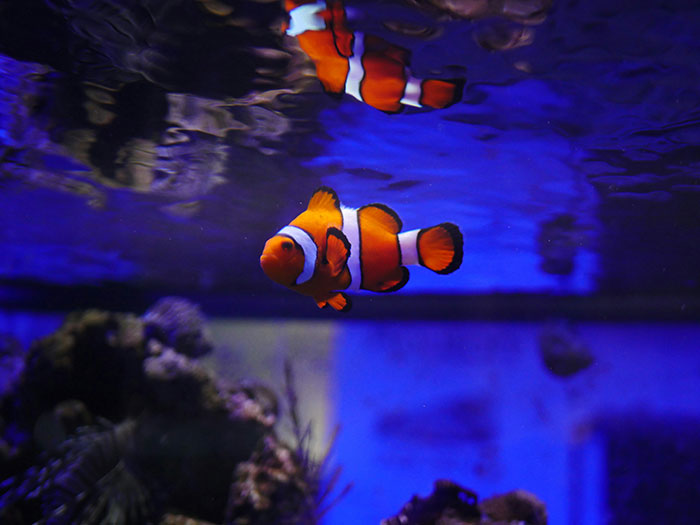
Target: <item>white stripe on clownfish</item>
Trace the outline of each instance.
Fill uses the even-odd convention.
[[[364,34],[359,32],[354,35],[353,49],[352,50],[353,54],[349,59],[349,70],[346,78],[345,89],[346,93],[352,96],[358,100],[364,103],[361,93],[361,84],[365,74],[364,67],[362,63],[362,59],[364,54]]]
[[[420,100],[422,92],[422,80],[414,77],[410,75],[410,71],[406,67],[405,72],[407,79],[403,97],[400,101],[401,104],[417,107],[422,107]]]
[[[360,234],[358,218],[358,209],[341,206],[341,210],[343,219],[343,225],[342,230],[348,241],[351,247],[350,254],[347,265],[351,278],[351,283],[346,290],[359,290],[362,282],[362,278],[360,258],[361,245],[360,242]]]
[[[304,267],[301,273],[297,278],[295,285],[302,284],[313,277],[316,265],[318,250],[317,246],[314,240],[308,232],[296,226],[288,225],[277,232],[277,235],[283,235],[291,238],[301,247],[304,254]]]
[[[326,29],[326,22],[320,14],[326,7],[326,3],[322,1],[318,1],[313,4],[305,4],[292,9],[289,13],[290,19],[288,28],[286,32],[289,36],[295,37],[307,31],[320,31]]]
[[[402,265],[416,265],[420,263],[418,253],[417,239],[420,229],[416,229],[411,231],[403,232],[398,234],[398,240],[400,248]]]
[[[352,55],[348,60],[349,68],[345,85],[345,92],[360,101],[365,103],[361,91],[361,85],[365,75],[365,70],[362,61],[364,54],[364,33],[357,32],[354,36]],[[422,107],[420,100],[422,92],[422,80],[412,76],[408,68],[404,68],[404,72],[406,77],[406,83],[404,93],[400,103],[416,107]]]

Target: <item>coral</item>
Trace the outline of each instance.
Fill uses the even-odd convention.
[[[396,516],[381,521],[381,525],[519,525],[546,525],[547,520],[546,506],[532,494],[522,489],[491,497],[477,504],[477,494],[449,480],[439,480],[435,482],[433,491],[426,499],[415,496],[406,504]]]
[[[204,324],[204,319],[198,307],[184,299],[173,297],[167,297],[160,300],[144,314],[143,319],[146,329],[146,337],[154,338],[166,345],[171,347],[178,353],[193,357],[199,357],[211,351],[212,346]]]
[[[22,376],[9,386],[2,402],[0,476],[0,520],[11,525],[30,522],[137,524],[222,522],[225,518],[231,523],[315,523],[317,492],[321,488],[319,464],[309,460],[307,442],[296,448],[280,442],[274,430],[280,416],[278,398],[269,388],[254,383],[228,384],[196,359],[211,349],[199,308],[183,299],[166,297],[141,316],[91,310],[70,314],[62,326],[53,334],[34,343],[27,355]]]
[[[522,523],[530,525],[547,525],[547,513],[546,506],[535,495],[524,490],[515,490],[504,494],[491,497],[482,501],[479,506],[483,513],[493,522],[511,522]]]
[[[228,500],[225,523],[232,525],[250,525],[271,523],[285,525],[317,524],[330,508],[351,489],[351,484],[346,485],[338,494],[333,494],[342,470],[338,467],[328,472],[328,461],[335,437],[330,442],[325,453],[319,458],[312,457],[310,444],[312,439],[311,424],[301,425],[291,363],[287,362],[285,366],[285,391],[289,418],[295,438],[293,446],[282,443],[274,435],[266,436],[250,461],[238,465]]]
[[[22,509],[25,518],[32,515],[32,521],[40,517],[55,524],[82,523],[150,523],[152,512],[149,506],[148,490],[125,468],[124,459],[131,447],[135,425],[134,421],[129,420],[117,426],[105,425],[93,428],[85,427],[77,435],[66,440],[45,457],[40,466],[31,467],[25,472],[4,482],[0,507],[17,506]],[[41,502],[39,506],[31,504],[37,500]]]
[[[84,312],[70,314],[57,332],[33,343],[27,353],[23,376],[11,396],[6,396],[2,405],[2,414],[5,419],[13,422],[26,431],[31,433],[35,422],[41,414],[53,411],[56,404],[65,400],[73,399],[82,401],[90,412],[115,421],[125,418],[131,410],[142,379],[141,365],[145,352],[142,321],[134,315],[89,310]]]
[[[309,489],[304,478],[302,468],[293,451],[271,436],[266,436],[261,447],[249,460],[237,466],[230,492],[226,515],[226,523],[233,525],[253,525],[263,523],[277,523],[281,525],[297,523],[296,519],[300,509],[304,506]]]
[[[426,499],[415,496],[403,507],[397,516],[383,520],[380,525],[430,525],[448,518],[456,524],[472,524],[479,523],[481,513],[476,505],[477,497],[475,493],[449,480],[439,480],[435,482],[433,492]]]

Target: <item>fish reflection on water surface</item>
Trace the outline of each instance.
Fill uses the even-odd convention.
[[[388,206],[381,204],[368,204],[357,209],[341,206],[337,194],[331,188],[321,187],[314,193],[306,210],[266,242],[260,261],[263,270],[272,280],[302,294],[311,296],[320,308],[328,306],[340,311],[348,311],[351,306],[350,298],[342,290],[367,290],[377,292],[393,292],[399,290],[408,282],[409,272],[405,265],[420,265],[440,274],[452,273],[460,267],[463,255],[463,238],[458,226],[447,222],[431,227],[401,232],[403,225],[398,215]]]
[[[290,20],[286,27],[286,33],[297,38],[301,47],[315,64],[318,77],[327,93],[340,95],[344,92],[369,105],[385,112],[394,113],[402,110],[404,106],[444,108],[460,101],[465,81],[461,79],[446,80],[433,78],[422,80],[412,76],[410,70],[410,50],[390,43],[380,37],[353,31],[348,26],[347,14],[343,1],[285,0],[285,8],[289,13]]]

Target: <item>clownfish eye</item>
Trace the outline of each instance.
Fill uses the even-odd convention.
[[[288,251],[292,249],[293,247],[293,243],[289,241],[285,241],[281,243],[281,247],[286,251]]]

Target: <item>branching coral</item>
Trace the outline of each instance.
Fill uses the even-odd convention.
[[[330,443],[328,449],[320,458],[315,458],[311,452],[312,429],[311,424],[302,425],[295,388],[291,363],[287,362],[285,366],[285,387],[288,415],[291,422],[295,442],[292,447],[283,443],[274,435],[266,436],[250,461],[240,464],[236,470],[227,508],[226,523],[232,525],[248,525],[274,523],[281,525],[315,525],[334,504],[348,492],[352,485],[347,485],[334,497],[334,491],[340,476],[340,467],[328,472],[328,462],[334,439]]]

